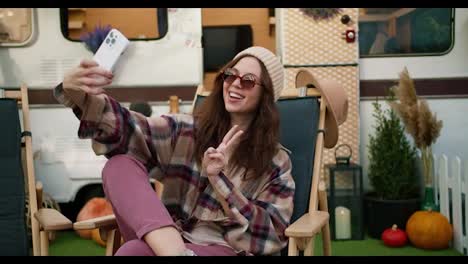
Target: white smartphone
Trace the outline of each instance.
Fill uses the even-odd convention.
[[[103,42],[95,54],[93,58],[99,65],[109,71],[113,71],[116,64],[121,55],[122,55],[129,44],[129,40],[119,31],[116,29],[112,29],[107,35]]]

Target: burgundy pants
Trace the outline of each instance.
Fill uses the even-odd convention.
[[[102,173],[104,192],[112,205],[118,226],[125,242],[118,250],[115,255],[150,256],[155,255],[151,248],[147,245],[143,238],[147,233],[156,229],[163,227],[175,225],[167,210],[156,194],[149,182],[148,174],[145,167],[136,159],[128,155],[116,155],[107,161]],[[232,249],[224,246],[218,245],[203,246],[190,243],[185,243],[186,247],[194,251],[196,255],[203,256],[223,256],[236,255]]]

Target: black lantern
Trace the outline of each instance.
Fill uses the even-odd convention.
[[[336,164],[325,164],[325,171],[328,175],[329,183],[329,195],[328,200],[330,219],[330,226],[331,236],[333,240],[360,240],[364,239],[364,226],[363,203],[363,190],[362,167],[350,161],[352,150],[349,145],[341,144],[335,150],[335,154]],[[345,148],[349,151],[344,155],[337,155],[339,149],[342,153]]]

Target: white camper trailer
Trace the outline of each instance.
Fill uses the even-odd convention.
[[[79,123],[71,111],[53,101],[52,89],[61,82],[65,72],[79,63],[81,58],[91,58],[92,54],[77,37],[71,38],[73,28],[84,28],[82,20],[71,21],[87,9],[73,8],[25,8],[22,18],[28,24],[20,30],[26,30],[23,38],[16,41],[5,41],[8,35],[12,40],[23,32],[1,25],[2,19],[6,19],[8,10],[0,10],[6,16],[0,19],[0,88],[11,88],[26,84],[32,97],[31,118],[36,176],[44,185],[44,190],[60,203],[81,202],[101,193],[101,170],[107,158],[94,156],[89,140],[79,140],[76,136]],[[378,43],[377,38],[360,43],[352,59],[342,62],[348,66],[356,66],[356,113],[359,117],[357,125],[355,160],[360,162],[364,170],[364,186],[370,187],[366,176],[368,163],[367,153],[368,137],[374,127],[371,102],[377,96],[382,96],[384,89],[394,84],[400,73],[405,67],[416,81],[418,92],[428,99],[430,106],[445,123],[440,138],[433,147],[434,154],[460,158],[463,162],[468,161],[468,119],[464,118],[468,108],[468,32],[466,28],[468,21],[468,8],[447,8],[448,24],[439,26],[437,33],[443,32],[446,39],[443,48],[432,51],[421,48],[418,52],[409,50],[408,37],[416,22],[407,17],[415,12],[419,12],[417,8],[394,8],[378,14],[372,14],[356,11],[354,28],[359,38],[370,33],[362,31],[373,27],[374,37],[379,28],[378,23],[385,23],[386,34],[390,33],[394,40],[400,41],[400,52],[386,51],[383,43]],[[166,113],[168,95],[177,94],[181,99],[181,112],[190,112],[194,90],[205,82],[202,12],[201,8],[180,9],[176,8],[153,10],[157,17],[158,37],[138,36],[131,38],[130,45],[116,68],[112,91],[125,104],[145,97],[151,104],[156,115]],[[294,37],[301,41],[313,38],[319,39],[321,35],[291,35],[301,31],[305,26],[294,22],[298,12],[278,7],[270,16],[269,26],[275,33],[275,52],[280,55],[287,70],[303,67],[329,67],[333,65],[314,65],[310,62],[300,61],[308,56],[290,47]],[[405,18],[407,22],[400,22],[399,17]]]
[[[32,104],[31,117],[34,134],[35,166],[37,178],[44,183],[44,190],[60,203],[72,202],[77,199],[86,200],[94,196],[102,195],[100,172],[106,159],[94,155],[89,140],[79,140],[76,136],[78,122],[72,112],[53,102]],[[200,9],[192,9],[164,10],[166,15],[159,13],[154,8],[154,13],[160,15],[158,23],[166,25],[165,34],[156,40],[148,39],[132,41],[124,54],[115,70],[114,86],[119,88],[152,87],[157,90],[159,86],[175,87],[198,86],[202,81],[201,14]],[[45,9],[39,8],[26,8],[24,19],[29,18],[31,23],[30,36],[18,43],[0,42],[0,59],[1,63],[0,78],[1,88],[17,87],[23,83],[27,84],[30,93],[44,93],[51,97],[53,87],[60,83],[65,72],[79,63],[82,58],[91,58],[93,54],[78,40],[72,40],[65,37],[61,24],[64,20],[60,8]],[[7,32],[17,32],[12,30]]]

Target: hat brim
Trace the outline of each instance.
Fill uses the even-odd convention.
[[[331,107],[327,107],[326,112],[325,119],[324,146],[327,148],[333,148],[337,144],[339,133],[338,123],[336,118],[336,114]],[[327,80],[320,80],[314,77],[309,71],[305,70],[301,70],[297,73],[295,82],[296,88],[307,87],[312,85],[319,90],[322,96],[325,100],[327,105],[329,101],[329,96],[325,88],[323,87],[327,87]]]

